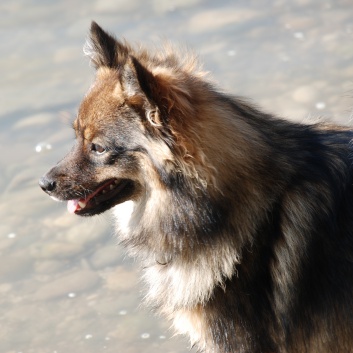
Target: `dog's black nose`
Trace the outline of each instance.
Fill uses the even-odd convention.
[[[48,193],[49,192],[53,191],[55,189],[56,185],[55,181],[54,181],[50,179],[46,176],[43,176],[39,181],[39,185],[42,189],[44,191]]]

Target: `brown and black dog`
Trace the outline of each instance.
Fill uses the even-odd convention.
[[[297,124],[264,113],[242,99],[222,93],[206,80],[193,56],[168,49],[152,53],[119,41],[92,22],[90,38],[85,49],[97,70],[96,79],[83,101],[74,124],[76,143],[71,152],[39,181],[41,188],[54,198],[67,201],[69,211],[82,216],[92,216],[113,208],[119,237],[131,255],[140,258],[148,287],[147,302],[156,307],[170,319],[178,332],[187,334],[200,351],[211,353],[353,353],[353,182],[352,131],[346,128],[325,124]]]

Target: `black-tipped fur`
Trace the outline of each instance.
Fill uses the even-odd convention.
[[[82,215],[93,215],[114,207],[119,238],[131,254],[141,260],[148,289],[146,300],[170,319],[178,332],[187,334],[202,353],[353,353],[353,200],[352,131],[348,128],[325,124],[297,124],[265,113],[243,100],[223,94],[205,80],[192,57],[182,56],[167,50],[153,54],[121,43],[93,22],[87,51],[97,69],[96,81],[82,103],[75,124],[77,143],[71,152],[41,180],[41,186],[48,194],[69,202],[75,213]]]

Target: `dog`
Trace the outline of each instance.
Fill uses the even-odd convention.
[[[69,212],[82,216],[94,216],[112,208],[120,241],[131,255],[140,259],[147,288],[146,302],[168,318],[178,333],[187,334],[199,351],[209,353],[353,353],[353,201],[352,132],[349,128],[326,123],[296,123],[265,113],[244,99],[223,93],[207,80],[194,55],[168,47],[152,52],[117,39],[92,21],[89,39],[84,48],[96,70],[96,79],[81,104],[74,125],[76,142],[72,150],[39,181],[41,188],[53,198],[67,202]]]

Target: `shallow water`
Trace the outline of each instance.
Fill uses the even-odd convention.
[[[4,0],[0,4],[1,28],[0,66],[1,76],[0,128],[2,152],[0,156],[0,352],[12,353],[113,352],[135,353],[140,352],[188,353],[188,341],[183,338],[172,338],[167,323],[139,305],[144,287],[138,282],[138,265],[126,258],[113,235],[109,214],[86,221],[68,214],[63,204],[55,203],[40,190],[37,184],[38,178],[68,151],[73,141],[72,123],[78,105],[93,78],[93,73],[82,53],[82,46],[92,19],[120,37],[149,44],[158,43],[166,39],[188,45],[199,55],[212,79],[226,91],[250,97],[268,111],[300,121],[308,117],[329,116],[336,122],[348,123],[352,117],[353,63],[353,8],[351,0],[299,0],[295,1],[275,0],[204,1],[200,0],[148,1],[127,0],[65,1],[20,0],[15,2]]]

